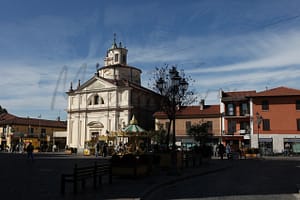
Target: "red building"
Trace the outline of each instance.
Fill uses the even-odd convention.
[[[257,144],[257,139],[259,136],[259,141],[260,147],[263,152],[267,153],[271,152],[278,153],[284,151],[285,147],[290,148],[289,150],[295,153],[300,153],[300,90],[290,88],[282,87],[275,88],[257,93],[249,97],[253,104],[253,116],[254,114],[253,134],[254,136],[252,142],[253,145]],[[260,126],[257,125],[260,120],[261,122]],[[261,120],[256,117],[261,116]]]
[[[259,147],[263,154],[283,153],[287,147],[291,153],[300,153],[300,90],[284,87],[279,87],[259,92],[253,91],[225,92],[221,91],[221,105],[220,105],[222,116],[222,139],[224,143],[229,143],[236,148],[243,147]]]

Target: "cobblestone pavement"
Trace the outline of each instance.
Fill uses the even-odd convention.
[[[93,188],[91,183],[87,183],[87,187],[84,191],[80,190],[75,196],[72,192],[72,185],[68,184],[66,188],[66,195],[60,195],[60,177],[62,173],[71,173],[75,163],[80,166],[93,164],[95,161],[100,162],[106,162],[108,158],[89,156],[69,156],[61,154],[36,154],[34,161],[27,160],[26,155],[5,153],[0,153],[0,191],[1,199],[18,200],[29,199],[31,200],[40,199],[54,200],[69,199],[155,199],[160,191],[177,183],[179,184],[183,181],[200,178],[204,175],[229,170],[232,166],[232,161],[211,160],[196,168],[187,168],[182,171],[180,175],[173,176],[162,170],[158,170],[150,176],[133,179],[126,178],[113,177],[113,183],[108,185],[108,180],[103,179],[103,185],[95,190]],[[209,200],[216,199],[277,199],[300,199],[296,194],[280,194],[276,195],[254,195],[245,195],[241,196],[205,197],[200,199],[205,199]],[[285,158],[276,158],[279,159],[287,159]],[[184,189],[184,185],[180,189]],[[179,192],[175,190],[174,192]]]

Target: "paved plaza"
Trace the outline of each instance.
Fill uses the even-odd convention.
[[[297,184],[300,183],[300,158],[296,157],[287,158],[285,157],[272,157],[255,160],[224,160],[214,159],[204,163],[200,167],[184,169],[179,176],[170,176],[167,172],[162,170],[156,171],[151,176],[138,178],[125,178],[113,177],[113,181],[111,185],[104,177],[103,181],[103,185],[94,190],[91,183],[87,183],[86,189],[83,192],[80,188],[78,194],[74,195],[72,192],[72,184],[67,185],[65,195],[60,195],[60,177],[62,173],[71,173],[76,162],[80,166],[91,165],[95,162],[107,162],[110,157],[104,158],[100,157],[57,154],[35,154],[34,161],[28,160],[24,154],[0,153],[0,158],[1,182],[0,187],[1,199],[17,200],[52,199],[58,200],[63,199],[154,199],[203,199],[207,200],[220,199],[246,199],[299,199]]]

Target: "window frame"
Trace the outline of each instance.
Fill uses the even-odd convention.
[[[299,110],[300,112],[300,100],[296,100],[295,104],[296,110]]]
[[[267,100],[263,100],[261,105],[261,109],[265,111],[269,110],[269,101]]]
[[[270,119],[263,119],[262,124],[263,125],[262,128],[263,131],[267,131],[271,130],[270,126],[271,128],[270,123]]]
[[[235,105],[234,103],[228,103],[227,105],[227,109],[226,112],[227,110],[227,115],[230,116],[234,116],[235,114],[235,108],[236,110]],[[231,109],[230,110],[231,107],[232,105],[232,111],[230,111]]]
[[[297,131],[300,131],[300,119],[296,119],[297,129]]]
[[[192,125],[191,121],[186,121],[185,123],[186,133],[188,133]]]
[[[115,61],[115,62],[119,62],[119,54],[117,52],[114,57]]]

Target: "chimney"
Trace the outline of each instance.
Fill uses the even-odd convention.
[[[200,110],[203,110],[205,107],[205,100],[203,99],[201,99],[200,104]]]

